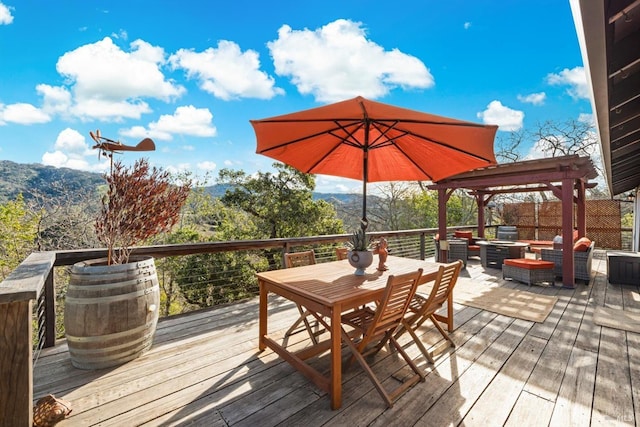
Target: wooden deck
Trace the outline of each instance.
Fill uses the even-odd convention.
[[[458,346],[437,357],[435,366],[428,364],[405,333],[406,350],[427,373],[426,382],[417,384],[398,400],[389,410],[357,363],[346,371],[343,384],[343,407],[332,412],[328,396],[271,351],[257,353],[258,299],[160,321],[153,348],[141,358],[111,370],[85,371],[72,368],[64,343],[42,353],[34,371],[34,398],[50,393],[72,402],[72,416],[57,426],[201,425],[205,426],[338,425],[389,425],[540,426],[637,425],[640,420],[640,334],[597,326],[593,322],[594,307],[605,306],[640,312],[639,287],[609,285],[606,280],[606,258],[604,252],[596,252],[593,262],[594,274],[590,287],[579,283],[576,290],[502,282],[500,270],[484,269],[472,259],[460,280],[496,281],[506,286],[560,297],[544,324],[520,320],[456,304],[454,340]],[[271,303],[270,332],[276,328],[283,332],[298,315],[293,305],[277,298]],[[402,375],[405,368],[396,355],[383,350],[375,359],[374,369],[386,382]],[[433,326],[423,328],[423,342],[438,346],[443,341]],[[303,333],[289,340],[289,345],[304,346]],[[328,366],[327,357],[321,357],[313,363]]]

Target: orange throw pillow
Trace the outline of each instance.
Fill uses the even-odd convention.
[[[473,237],[473,235],[472,231],[455,231],[455,232],[454,236],[458,238],[465,238],[471,240]]]
[[[591,244],[591,240],[590,239],[586,237],[581,237],[583,238],[578,239],[575,244],[573,250],[577,252],[586,252],[589,248]]]

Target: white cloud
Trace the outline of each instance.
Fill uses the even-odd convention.
[[[14,18],[11,13],[11,8],[8,7],[2,3],[0,3],[0,25],[8,25],[12,23]]]
[[[173,175],[178,175],[185,172],[191,172],[192,168],[190,164],[188,163],[179,163],[181,164],[174,165],[170,165],[164,168],[161,169],[166,171]]]
[[[434,79],[426,66],[417,58],[394,49],[386,51],[380,46],[366,38],[366,33],[361,23],[340,19],[315,30],[293,30],[289,25],[283,25],[278,31],[278,39],[267,43],[278,75],[290,77],[293,83],[301,94],[312,94],[319,102],[332,102],[360,95],[371,98],[380,98],[396,87],[411,89],[425,89],[434,86]]]
[[[120,39],[127,40],[128,38],[128,34],[126,30],[122,29],[121,29],[116,33],[112,33],[111,36],[116,39]]]
[[[42,157],[42,164],[57,167],[66,167],[74,169],[97,172],[102,172],[107,170],[109,166],[109,162],[105,160],[97,164],[90,164],[87,159],[88,156],[96,155],[96,151],[92,150],[86,142],[85,137],[75,130],[70,128],[66,128],[58,134],[54,146],[54,151],[50,152],[45,152]]]
[[[24,103],[16,103],[14,104],[0,106],[0,124],[10,122],[25,125],[46,123],[51,121],[51,117],[44,111],[30,104]]]
[[[595,126],[596,125],[594,115],[590,113],[580,113],[578,119],[578,121],[585,123],[590,123]]]
[[[316,187],[315,191],[323,193],[362,193],[362,182],[359,180],[347,179],[333,176],[323,175],[316,175]],[[367,191],[368,194],[375,194],[376,192],[377,185],[369,183]]]
[[[525,103],[529,103],[533,105],[543,105],[546,98],[546,94],[544,92],[540,92],[538,93],[534,93],[527,95],[517,95],[517,99],[522,102]]]
[[[55,149],[60,150],[76,153],[86,154],[89,148],[85,140],[85,137],[75,130],[70,128],[67,128],[60,132],[56,140],[54,147]]]
[[[523,127],[524,112],[515,110],[502,105],[500,101],[494,100],[489,103],[487,107],[483,112],[477,113],[478,118],[482,119],[485,124],[493,124],[499,126],[499,130],[508,131],[517,131]]]
[[[36,86],[36,90],[43,98],[43,103],[42,110],[50,114],[59,114],[66,115],[70,108],[72,103],[72,97],[70,92],[65,88],[61,86],[56,87],[44,84],[40,84]]]
[[[472,24],[471,22],[465,22],[464,25],[464,29],[466,30],[470,28]]]
[[[174,68],[180,68],[186,70],[188,77],[197,79],[201,89],[221,99],[226,100],[244,98],[270,99],[277,95],[285,94],[282,89],[275,87],[274,78],[260,70],[259,54],[252,50],[242,51],[236,43],[229,41],[223,40],[218,42],[218,48],[209,48],[202,52],[196,52],[192,50],[181,49],[169,57],[169,61]]]
[[[197,167],[202,170],[208,171],[212,171],[216,169],[217,166],[215,162],[208,161],[204,161],[197,164]]]
[[[141,114],[150,112],[148,104],[140,99],[145,96],[169,102],[185,93],[185,88],[166,79],[160,69],[165,62],[163,49],[152,45],[142,40],[136,40],[130,44],[130,51],[126,52],[112,42],[112,38],[106,37],[103,40],[82,46],[61,56],[56,65],[57,71],[68,79],[67,84],[72,87],[74,102],[73,113],[84,119],[96,118],[102,120],[129,118],[138,119]]]
[[[172,140],[174,134],[186,135],[200,137],[211,137],[217,135],[217,129],[212,123],[213,117],[212,113],[206,108],[197,108],[190,105],[186,106],[177,107],[173,115],[161,115],[158,121],[149,123],[148,128],[140,126],[135,126],[129,129],[119,131],[122,135],[136,138],[149,137],[160,140]]]
[[[568,86],[567,93],[575,99],[589,99],[590,97],[589,88],[587,82],[586,73],[583,67],[578,66],[572,69],[565,69],[556,74],[552,73],[548,74],[546,78],[548,84],[558,86]]]

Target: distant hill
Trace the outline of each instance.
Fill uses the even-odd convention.
[[[4,203],[15,198],[21,192],[27,201],[37,196],[51,199],[76,194],[80,197],[105,184],[102,174],[82,171],[66,168],[57,168],[40,164],[23,164],[2,160],[0,164],[0,203]],[[362,196],[357,194],[329,193],[320,193],[314,192],[314,200],[324,200],[333,205],[336,209],[340,218],[360,218]],[[230,186],[217,184],[212,186],[206,187],[206,191],[214,197],[221,197]],[[368,195],[368,200],[376,197]]]
[[[48,199],[60,197],[64,194],[86,194],[88,189],[94,189],[101,185],[106,184],[101,174],[87,172],[66,168],[57,168],[40,164],[22,164],[4,160],[0,164],[0,204],[13,199],[21,192],[27,201],[38,195]]]

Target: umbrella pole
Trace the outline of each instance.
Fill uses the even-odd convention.
[[[368,220],[366,215],[367,209],[367,205],[366,201],[367,193],[368,167],[368,131],[365,131],[365,144],[363,156],[363,209],[361,223],[361,228],[365,233],[368,226]]]

